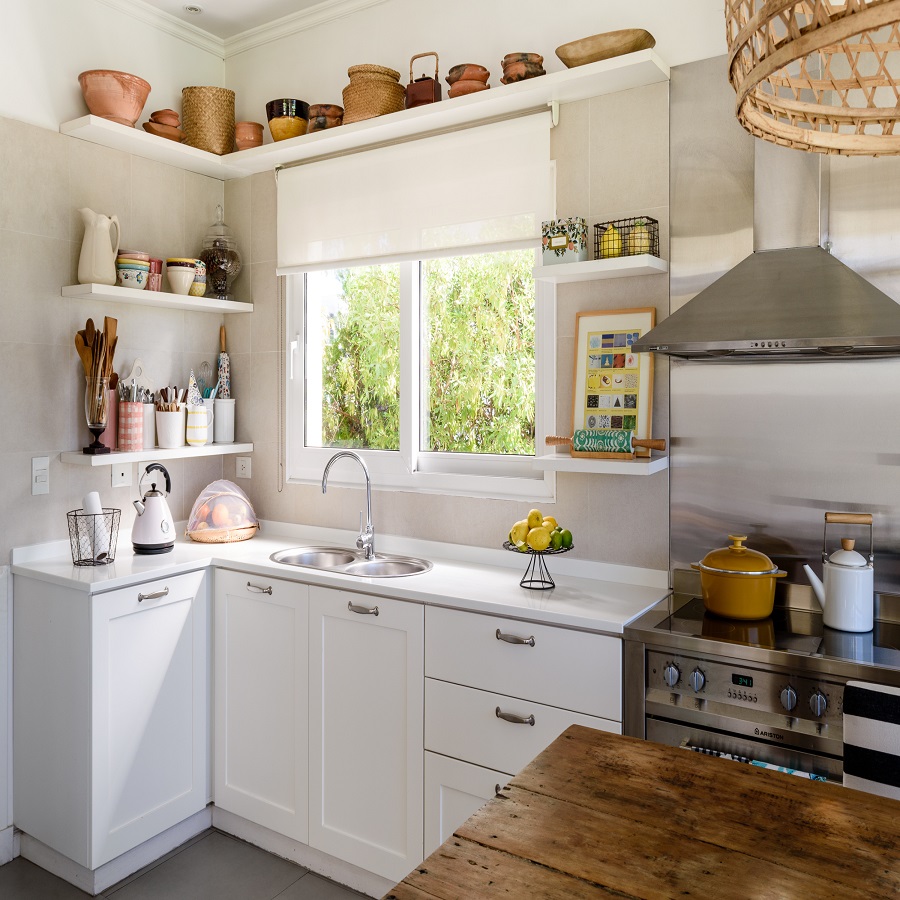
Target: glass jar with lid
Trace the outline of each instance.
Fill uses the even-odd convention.
[[[204,238],[200,257],[206,267],[206,297],[224,300],[234,300],[231,288],[242,268],[242,261],[231,229],[225,224],[223,207],[219,204],[216,208],[216,222],[211,225]]]

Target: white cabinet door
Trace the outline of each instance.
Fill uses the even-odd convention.
[[[310,587],[310,846],[397,882],[422,860],[423,782],[423,673],[424,619],[422,605],[317,587]]]
[[[92,689],[92,791],[90,868],[96,868],[204,808],[207,798],[208,772],[207,676],[208,612],[207,579],[205,571],[176,576],[94,596],[91,603]]]
[[[510,778],[505,774],[430,752],[425,752],[425,796],[424,855],[428,856],[450,837],[456,829],[496,794],[498,788],[504,787]]]
[[[214,801],[218,806],[296,840],[308,842],[308,587],[295,583],[219,569],[215,576],[215,726]]]

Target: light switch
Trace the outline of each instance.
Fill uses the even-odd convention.
[[[32,457],[32,466],[31,491],[32,495],[49,494],[49,457]]]
[[[239,457],[241,456],[235,458],[235,472],[237,478],[251,479],[251,459],[248,457]]]

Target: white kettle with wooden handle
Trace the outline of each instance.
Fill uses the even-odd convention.
[[[874,582],[873,519],[871,514],[844,514],[827,512],[825,516],[825,534],[828,524],[846,524],[869,525],[870,545],[868,559],[854,549],[856,541],[846,538],[841,538],[841,548],[828,555],[826,539],[823,535],[823,580],[819,579],[808,565],[803,566],[823,610],[823,622],[829,628],[851,632],[872,632],[874,625]]]

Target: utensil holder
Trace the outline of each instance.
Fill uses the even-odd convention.
[[[81,567],[106,565],[114,561],[121,513],[120,509],[104,508],[102,514],[86,514],[83,509],[74,510],[67,513],[68,526],[73,564]]]
[[[120,451],[139,451],[144,448],[143,439],[143,403],[135,401],[120,401],[118,415],[118,446]]]

